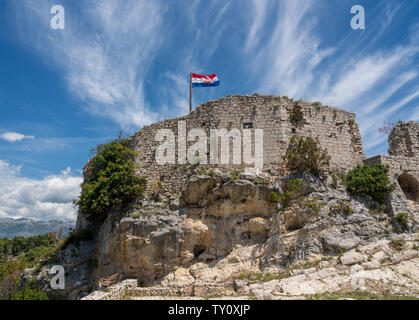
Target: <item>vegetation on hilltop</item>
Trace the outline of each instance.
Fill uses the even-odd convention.
[[[135,167],[134,158],[137,153],[128,146],[128,140],[120,137],[108,143],[99,145],[92,151],[93,157],[89,163],[90,169],[89,180],[82,184],[82,191],[79,199],[75,202],[79,207],[82,213],[86,215],[91,222],[101,222],[106,218],[106,214],[112,209],[120,208],[124,209],[133,201],[142,195],[146,180],[135,175]]]
[[[394,185],[391,185],[389,179],[388,174],[389,170],[388,166],[377,164],[379,165],[369,166],[367,165],[359,166],[349,172],[346,179],[346,187],[349,193],[353,195],[365,196],[365,195],[369,196],[374,200],[380,203],[384,203],[387,198],[387,192],[391,191],[394,187]]]
[[[330,158],[326,149],[322,149],[318,138],[293,136],[291,139],[289,146],[284,157],[287,168],[291,171],[311,173],[312,174],[318,176],[322,175],[329,166]]]

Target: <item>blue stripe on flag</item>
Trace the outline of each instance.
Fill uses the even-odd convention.
[[[218,86],[220,85],[220,81],[218,81],[220,80],[216,81],[212,83],[192,83],[192,87],[213,87]]]

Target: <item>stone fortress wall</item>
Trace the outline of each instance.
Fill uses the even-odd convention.
[[[293,135],[318,137],[322,148],[326,148],[331,158],[331,169],[347,171],[361,164],[365,158],[359,129],[353,113],[315,103],[292,100],[285,96],[275,95],[261,95],[255,94],[251,96],[245,95],[230,96],[201,104],[187,116],[167,120],[144,127],[131,138],[132,147],[139,152],[136,161],[140,166],[137,173],[148,177],[147,193],[158,181],[162,182],[163,190],[159,190],[165,195],[179,195],[194,167],[190,165],[158,165],[155,158],[155,151],[162,143],[154,140],[159,129],[171,129],[176,136],[177,145],[178,121],[186,121],[187,132],[194,128],[203,128],[207,134],[209,160],[210,129],[241,129],[246,128],[263,129],[264,134],[263,145],[264,171],[273,176],[281,176],[286,173],[283,158]],[[232,165],[232,145],[230,151],[230,165],[226,166],[218,165],[200,165],[200,167],[216,168],[230,172],[233,168],[242,169],[252,167],[244,164]],[[189,146],[196,142],[187,142]]]
[[[364,162],[369,165],[379,164],[388,165],[390,169],[389,173],[391,182],[395,184],[395,189],[389,195],[389,203],[391,211],[394,215],[407,211],[418,216],[419,208],[419,122],[410,121],[405,123],[399,122],[393,129],[389,136],[389,155],[379,155],[365,160]]]

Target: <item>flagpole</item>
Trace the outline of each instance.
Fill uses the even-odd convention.
[[[192,74],[190,71],[190,114],[192,111]]]

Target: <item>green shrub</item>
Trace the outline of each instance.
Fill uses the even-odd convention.
[[[273,191],[271,193],[271,202],[276,203],[278,203],[280,198],[278,193]]]
[[[12,239],[0,239],[0,300],[40,300],[48,297],[37,286],[35,279],[27,284],[25,288],[19,288],[22,274],[26,268],[38,267],[41,261],[51,256],[54,250],[58,240],[55,233],[49,233],[49,234],[34,236],[26,238],[20,237],[16,237]]]
[[[348,215],[354,213],[354,209],[353,209],[348,201],[341,200],[339,199],[337,205],[333,206],[330,207],[330,213]]]
[[[231,176],[233,181],[237,180],[242,172],[242,170],[235,169],[237,170],[234,170],[231,172]]]
[[[291,194],[289,191],[287,191],[279,195],[279,198],[282,205],[283,210],[284,209],[288,207],[290,202]]]
[[[290,192],[299,192],[303,186],[304,187],[306,184],[306,182],[304,180],[300,179],[296,178],[298,179],[292,179],[287,181],[286,184],[286,190]]]
[[[403,239],[394,239],[390,241],[389,246],[395,250],[397,251],[401,251],[404,247],[405,243],[405,240]]]
[[[90,169],[89,180],[82,185],[82,191],[79,200],[75,202],[79,207],[82,213],[86,214],[87,218],[92,221],[103,221],[106,217],[107,212],[114,208],[119,208],[124,209],[133,201],[139,197],[141,197],[144,190],[145,179],[136,176],[134,172],[135,168],[134,159],[136,152],[128,147],[128,140],[119,138],[109,143],[100,145],[93,151],[94,156],[89,163]]]
[[[314,139],[310,137],[301,137],[293,136],[288,147],[284,160],[286,160],[286,165],[289,170],[299,172],[305,172],[320,176],[328,168],[330,159],[326,149],[321,149],[319,145],[320,144],[318,138]]]
[[[371,196],[372,199],[380,203],[384,203],[387,197],[387,192],[393,190],[394,186],[390,184],[388,176],[389,167],[379,164],[378,165],[370,166],[367,165],[359,166],[352,170],[348,173],[346,181],[346,185],[347,189],[350,194],[354,195],[367,196],[365,195]]]
[[[11,299],[12,300],[49,300],[49,299],[46,293],[41,290],[37,284],[35,279],[33,279],[24,287],[17,290],[12,294]]]
[[[405,212],[401,212],[403,213],[398,213],[395,218],[396,218],[396,220],[404,226],[406,227],[408,223],[409,214]]]
[[[319,203],[320,198],[316,197],[310,198],[305,197],[301,197],[300,200],[302,203],[302,207],[306,210],[309,215],[312,215],[317,216],[320,212],[321,209],[323,205],[320,201]]]

